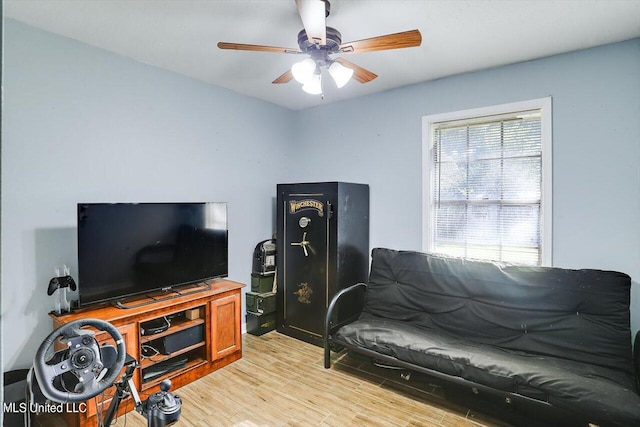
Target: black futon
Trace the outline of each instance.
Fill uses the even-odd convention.
[[[610,271],[515,266],[401,250],[373,249],[370,277],[367,284],[357,284],[338,293],[328,307],[325,336],[325,367],[330,368],[330,350],[345,349],[369,356],[378,362],[420,373],[456,387],[458,391],[468,389],[476,395],[496,397],[536,425],[536,416],[543,413],[562,424],[589,425],[640,426],[640,396],[637,391],[638,345],[639,339],[636,335],[636,354],[633,358],[629,311],[631,278],[626,274]],[[364,294],[363,309],[355,318],[339,319],[341,299],[354,305],[354,293]]]

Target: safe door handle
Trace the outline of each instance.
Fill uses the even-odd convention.
[[[303,235],[302,240],[299,242],[293,242],[289,244],[292,246],[299,246],[303,249],[305,257],[308,257],[308,253],[307,246],[310,245],[310,242],[306,240],[306,238],[307,232],[304,232]]]

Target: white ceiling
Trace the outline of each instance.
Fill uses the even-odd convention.
[[[6,17],[162,68],[292,109],[299,109],[378,92],[419,82],[640,37],[640,0],[331,0],[331,14],[327,19],[327,25],[338,28],[345,42],[414,29],[421,30],[423,41],[421,47],[350,55],[349,60],[378,74],[378,78],[364,85],[353,80],[339,90],[328,78],[323,85],[324,98],[304,93],[296,81],[274,86],[271,82],[302,58],[297,55],[273,53],[219,50],[215,44],[221,41],[297,48],[297,34],[303,27],[293,0],[4,0],[4,13]]]

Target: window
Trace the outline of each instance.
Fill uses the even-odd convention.
[[[534,265],[551,265],[551,97],[535,100],[423,117],[423,249],[432,252],[464,257]]]

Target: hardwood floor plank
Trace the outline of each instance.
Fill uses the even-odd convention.
[[[332,355],[332,369],[326,370],[323,366],[322,349],[312,345],[275,332],[271,332],[262,336],[243,335],[243,358],[205,377],[174,391],[181,396],[183,402],[182,415],[178,427],[287,427],[310,426],[336,427],[353,426],[398,426],[417,427],[506,426],[487,417],[445,400],[439,387],[426,383],[408,382],[399,378],[398,372],[386,372],[372,365],[368,360],[343,353]],[[126,427],[146,427],[146,421],[138,414],[128,413]],[[124,420],[121,416],[117,425],[124,426]]]

